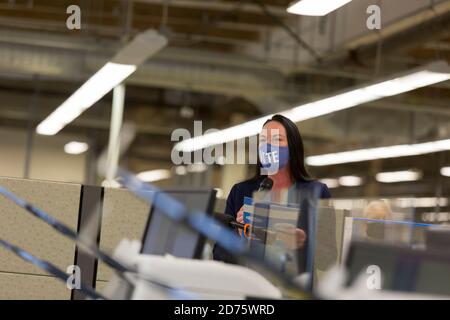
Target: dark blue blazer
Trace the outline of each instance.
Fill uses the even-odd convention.
[[[255,179],[251,179],[234,185],[231,190],[227,199],[225,213],[232,216],[236,219],[236,215],[237,213],[243,205],[244,197],[253,197],[253,193],[258,190],[261,183],[265,177],[263,176]],[[326,185],[316,180],[308,181],[297,182],[296,185],[297,189],[306,191],[319,190],[320,194],[320,198],[325,199],[331,198],[331,193]],[[225,251],[214,245],[213,256],[214,260],[220,260],[229,262]]]

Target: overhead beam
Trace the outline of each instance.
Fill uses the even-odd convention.
[[[103,131],[107,133],[110,127],[110,123],[108,119],[97,119],[86,117],[81,117],[69,125],[67,131],[73,131],[73,129],[91,129]],[[137,125],[137,132],[140,134],[151,135],[166,136],[170,136],[173,130],[177,128],[172,128],[165,126],[161,126],[150,124],[144,125]],[[0,119],[5,120],[11,121],[26,122],[30,121],[30,116],[29,112],[20,110],[2,110],[0,113]],[[36,120],[32,120],[33,124],[37,124],[39,120],[44,118],[47,114],[42,112],[38,115],[34,115]]]
[[[259,41],[260,30],[253,28],[240,29],[236,26],[232,27],[232,23],[225,24],[214,23],[214,21],[202,23],[201,19],[187,19],[169,18],[167,24],[168,27],[175,32],[184,34],[203,35],[223,39],[247,41]],[[65,27],[65,12],[60,10],[55,12],[42,10],[30,11],[15,11],[0,9],[0,14],[1,24],[5,26],[9,26],[23,29],[28,27],[41,30],[50,30],[60,32],[68,31]],[[84,29],[88,31],[111,37],[116,37],[124,32],[123,27],[116,18],[108,16],[104,17],[100,15],[96,23],[90,22],[85,24]],[[136,15],[130,25],[130,32],[134,33],[151,28],[158,28],[161,24],[161,16],[150,16]]]
[[[221,54],[214,55],[186,49],[169,48],[164,50],[139,70],[136,75],[129,80],[130,84],[218,94],[223,95],[244,97],[264,109],[265,104],[270,100],[278,101],[269,105],[281,105],[282,101],[275,98],[279,97],[292,96],[294,92],[287,92],[286,78],[273,67],[256,61],[251,61],[240,56]],[[81,80],[93,70],[97,70],[113,51],[107,48],[113,48],[113,42],[107,42],[103,54],[95,44],[85,45],[81,42],[72,41],[77,50],[65,50],[66,45],[59,42],[60,37],[48,38],[44,35],[41,39],[43,47],[39,40],[32,41],[33,35],[23,38],[26,43],[21,42],[17,43],[21,38],[20,33],[12,33],[10,38],[7,32],[0,35],[0,42],[9,42],[11,37],[17,44],[10,47],[6,45],[0,45],[1,54],[0,64],[3,70],[18,68],[16,72],[26,73],[31,77],[35,74],[45,77],[64,78],[74,80]],[[424,104],[427,108],[412,106],[417,111],[438,114],[447,114],[445,108],[433,107],[436,103],[431,101]],[[34,48],[30,52],[19,47],[18,43],[26,45],[31,44]],[[81,56],[75,52],[79,49],[86,49],[89,54]],[[65,49],[61,50],[53,49],[55,44],[60,45]],[[389,108],[398,109],[398,105],[391,104]],[[409,110],[406,105],[400,110]],[[14,56],[15,64],[10,62]],[[379,105],[390,105],[381,103]]]
[[[237,10],[242,12],[255,13],[261,13],[261,8],[257,5],[253,3],[245,2],[216,1],[208,0],[201,1],[195,0],[170,0],[169,5],[172,7],[202,9],[214,10],[229,11]],[[280,6],[267,5],[268,10],[269,10],[274,14],[281,17],[286,17],[291,15],[285,10],[287,9]],[[133,0],[139,3],[155,4],[162,5],[166,0]]]
[[[383,55],[404,52],[415,47],[421,43],[427,43],[435,39],[440,39],[450,35],[450,1],[446,1],[435,5],[419,12],[385,26],[377,32],[367,32],[363,35],[348,42],[338,51],[324,58],[325,64],[332,64],[348,58],[350,52],[359,61],[363,62],[372,60],[377,56],[379,42],[382,41],[383,45],[382,50]]]
[[[442,106],[438,106],[434,103],[426,104],[414,104],[391,101],[385,99],[385,100],[376,101],[369,103],[363,106],[374,108],[401,111],[423,113],[432,114],[442,116],[450,117],[450,108]]]
[[[441,50],[444,51],[450,51],[450,43],[448,42],[437,42],[433,43],[434,42],[424,45],[425,50],[426,49],[431,49],[439,51]]]

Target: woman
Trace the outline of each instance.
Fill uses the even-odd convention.
[[[321,198],[326,199],[332,197],[326,185],[316,180],[311,179],[305,167],[304,158],[304,149],[302,139],[299,131],[296,125],[289,119],[281,115],[275,115],[263,125],[263,129],[259,137],[260,149],[260,157],[256,175],[251,179],[234,185],[229,194],[226,205],[225,213],[234,217],[238,222],[243,223],[243,205],[244,197],[252,197],[254,192],[258,190],[262,181],[268,176],[272,179],[273,183],[272,190],[276,192],[278,190],[302,191],[311,190],[318,191]],[[265,157],[272,149],[277,149],[277,166],[276,170],[271,170],[270,161],[266,161],[271,156]],[[223,250],[215,246],[214,251],[214,260],[228,260]],[[297,237],[300,246],[307,236],[298,229],[299,233]],[[269,163],[269,168],[265,165]]]

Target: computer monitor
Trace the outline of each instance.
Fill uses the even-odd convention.
[[[447,251],[450,245],[450,229],[448,228],[431,228],[427,230],[426,230],[425,234],[426,248],[432,250],[438,250]]]
[[[200,259],[202,256],[202,252],[206,239],[198,233],[190,229],[186,226],[178,223],[172,220],[163,212],[154,206],[152,206],[144,233],[142,243],[141,254],[163,255],[168,254],[181,258]],[[154,196],[154,201],[162,194],[167,195],[175,199],[184,204],[189,212],[196,211],[201,211],[208,215],[212,214],[213,209],[216,196],[216,190],[206,189],[201,189],[197,190],[170,190],[157,192]]]
[[[356,241],[351,244],[346,264],[348,278],[347,285],[353,285],[356,279],[362,275],[370,277],[374,274],[368,271],[370,266],[375,266],[379,268],[381,276],[381,289],[386,290],[421,293],[436,295],[450,296],[450,254],[442,251],[434,251],[418,249],[413,249],[403,246],[397,246],[371,242],[362,242]]]

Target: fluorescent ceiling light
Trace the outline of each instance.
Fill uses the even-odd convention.
[[[207,168],[206,164],[202,163],[195,163],[193,164],[192,164],[187,167],[187,171],[191,173],[199,173],[203,172],[207,170]]]
[[[217,164],[222,166],[225,165],[227,160],[226,159],[224,156],[219,156],[216,161]]]
[[[350,0],[301,0],[291,5],[287,10],[289,13],[301,15],[314,16],[324,16],[352,1]]]
[[[288,110],[280,113],[295,122],[302,121],[349,108],[369,102],[406,92],[450,79],[450,68],[446,61],[438,61],[380,81],[375,83],[349,90],[314,102],[310,102]],[[174,147],[179,151],[190,152],[212,146],[256,135],[260,132],[265,121],[271,118],[271,114],[245,123],[199,136],[179,142]]]
[[[402,198],[394,199],[393,201],[393,205],[402,208],[424,208],[443,207],[448,206],[449,203],[447,198],[425,197],[421,197],[423,198]]]
[[[426,212],[422,213],[422,219],[423,221],[432,222],[445,222],[449,221],[450,217],[450,213],[448,212]]]
[[[388,80],[380,81],[374,84],[347,91],[321,100],[303,105],[284,112],[283,114],[292,120],[298,122],[349,108],[369,102],[396,95],[424,87],[450,79],[450,68],[446,62],[439,62],[428,65],[427,70],[421,68],[410,71],[406,74]]]
[[[448,177],[450,177],[450,167],[442,167],[440,171],[441,175]]]
[[[37,133],[43,135],[55,135],[69,123],[75,119],[99,100],[116,86],[119,84],[136,70],[136,66],[118,64],[109,62],[85,83],[68,99],[48,117],[37,126]]]
[[[378,182],[387,183],[405,182],[410,181],[415,181],[419,180],[422,176],[422,172],[415,170],[408,170],[404,171],[386,172],[381,172],[376,174],[376,179]]]
[[[357,162],[379,159],[395,158],[399,157],[420,155],[450,150],[450,139],[442,140],[415,144],[397,145],[382,147],[362,149],[314,156],[311,156],[306,159],[307,164],[311,166],[323,166]]]
[[[77,155],[81,154],[87,151],[89,147],[87,143],[83,142],[72,141],[72,142],[67,143],[64,147],[64,151],[68,154]]]
[[[219,188],[213,188],[217,191],[216,194],[216,198],[222,198],[224,195],[223,189]]]
[[[111,188],[121,188],[122,186],[123,185],[119,182],[115,180],[104,180],[101,185],[104,187]]]
[[[406,198],[399,198],[385,199],[391,207],[398,208],[433,208],[437,206],[444,207],[448,205],[449,203],[447,198],[424,197],[418,198],[408,197]],[[360,209],[367,205],[367,199],[356,198],[354,199],[336,199],[332,200],[332,204],[335,209],[344,210]]]
[[[340,177],[338,181],[341,186],[350,187],[360,186],[362,183],[362,178],[357,176],[342,176],[344,177]]]
[[[142,172],[138,174],[137,173],[137,178],[144,182],[154,182],[167,179],[171,177],[171,174],[169,170],[161,169],[157,170],[154,170]]]
[[[320,183],[321,182],[327,185],[328,188],[335,188],[339,187],[339,183],[338,179],[333,179],[327,178],[325,179],[320,179]]]
[[[185,166],[177,166],[175,169],[175,173],[178,175],[185,175],[187,174],[187,170]]]
[[[152,29],[138,35],[109,62],[108,62],[86,82],[60,106],[42,122],[38,126],[36,130],[38,134],[45,135],[55,135],[62,129],[103,97],[115,87],[121,83],[136,71],[137,67],[141,64],[148,58],[164,47],[167,43],[167,39]]]
[[[190,152],[212,146],[225,143],[231,141],[238,140],[247,137],[256,135],[260,132],[265,121],[266,121],[274,115],[270,115],[260,118],[238,125],[211,133],[185,140],[176,144],[175,147],[178,150],[186,152]]]

